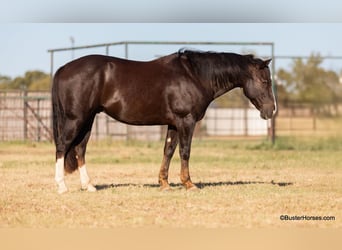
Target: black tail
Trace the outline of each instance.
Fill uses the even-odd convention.
[[[56,147],[56,152],[60,148],[65,148],[64,159],[65,159],[64,164],[64,168],[67,173],[71,173],[75,171],[78,167],[75,149],[75,146],[71,145],[62,145],[65,143],[61,135],[63,130],[63,126],[65,123],[65,114],[61,103],[59,98],[58,77],[58,70],[55,75],[53,80],[52,91],[52,99],[53,121],[53,132],[54,140]]]

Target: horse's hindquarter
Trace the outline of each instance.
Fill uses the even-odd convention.
[[[53,95],[57,96],[61,107],[64,111],[65,115],[71,119],[75,119],[75,117],[85,117],[85,120],[89,116],[100,110],[99,102],[100,100],[99,91],[101,91],[101,85],[103,77],[102,74],[102,69],[105,62],[101,56],[87,56],[71,62],[60,68],[56,73],[54,77]]]

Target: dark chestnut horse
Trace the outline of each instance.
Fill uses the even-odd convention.
[[[55,74],[52,90],[54,139],[56,146],[56,172],[55,179],[58,185],[58,192],[64,194],[67,190],[64,180],[64,171],[71,173],[79,168],[82,188],[91,191],[97,191],[90,181],[85,165],[85,153],[93,122],[97,113],[104,112],[113,118],[124,123],[135,125],[168,125],[164,149],[164,155],[159,175],[159,182],[162,189],[169,189],[168,176],[169,165],[178,142],[180,146],[181,170],[180,178],[183,185],[188,189],[197,188],[191,181],[189,170],[189,163],[191,143],[195,124],[204,117],[208,105],[216,98],[236,87],[242,88],[244,93],[260,112],[261,117],[265,119],[271,118],[275,110],[275,99],[273,94],[269,66],[270,59],[265,61],[255,58],[251,55],[242,55],[230,53],[202,52],[187,50],[180,50],[179,52],[148,62],[141,62],[100,55],[92,55],[83,57],[69,63],[59,69]]]

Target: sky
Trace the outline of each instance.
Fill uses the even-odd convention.
[[[71,36],[74,40],[74,45],[79,46],[102,43],[107,43],[125,41],[179,41],[230,42],[273,42],[275,46],[275,55],[292,55],[307,56],[314,52],[323,55],[342,56],[342,23],[0,23],[0,75],[14,77],[22,75],[29,70],[39,70],[50,73],[50,55],[48,49],[72,47]],[[161,55],[172,53],[185,46],[129,46],[129,58],[137,60],[149,60]],[[203,50],[228,51],[240,53],[253,52],[261,56],[269,57],[271,52],[270,47],[260,46],[190,46],[190,47]],[[55,53],[54,58],[54,70],[72,59],[88,54],[105,54],[105,48],[70,52]],[[110,47],[109,55],[123,57],[124,53],[123,47]],[[327,67],[342,69],[342,59],[327,61]],[[290,65],[291,61],[287,60],[278,60],[276,64],[277,68]]]
[[[27,0],[2,0],[1,9],[0,21],[21,22],[142,22],[192,22],[196,23],[201,22],[330,22],[338,20],[341,21],[341,12],[342,2],[339,0],[326,0],[322,1],[302,0],[209,0],[116,0]]]
[[[305,0],[300,1],[296,0],[277,1],[271,0],[241,0],[237,1],[221,0],[119,0],[61,0],[57,1],[51,0],[4,0],[1,5],[0,26],[0,75],[5,75],[13,78],[24,74],[27,70],[39,70],[50,73],[50,55],[46,50],[63,47],[71,47],[73,38],[75,46],[124,41],[179,41],[196,42],[201,41],[208,42],[273,42],[275,46],[275,55],[282,55],[307,56],[314,52],[323,55],[342,56],[342,1],[334,0],[317,1]],[[185,46],[129,46],[129,58],[139,60],[150,60],[162,55],[172,53]],[[196,49],[245,53],[252,52],[264,57],[270,57],[270,48],[266,46],[190,46]],[[58,53],[54,54],[54,71],[59,67],[72,59],[88,54],[105,54],[105,48]],[[324,66],[339,71],[342,67],[342,59],[325,61]],[[124,53],[123,46],[110,47],[109,55],[123,57]],[[275,64],[277,68],[282,67],[289,67],[291,61],[277,59]]]

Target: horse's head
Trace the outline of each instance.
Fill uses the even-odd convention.
[[[270,71],[268,66],[271,60],[271,59],[264,61],[260,59],[253,59],[253,63],[249,65],[249,70],[251,77],[244,83],[243,88],[244,93],[250,100],[254,105],[260,112],[260,116],[264,119],[269,119],[273,116],[276,111],[276,103],[272,88],[272,84]]]

